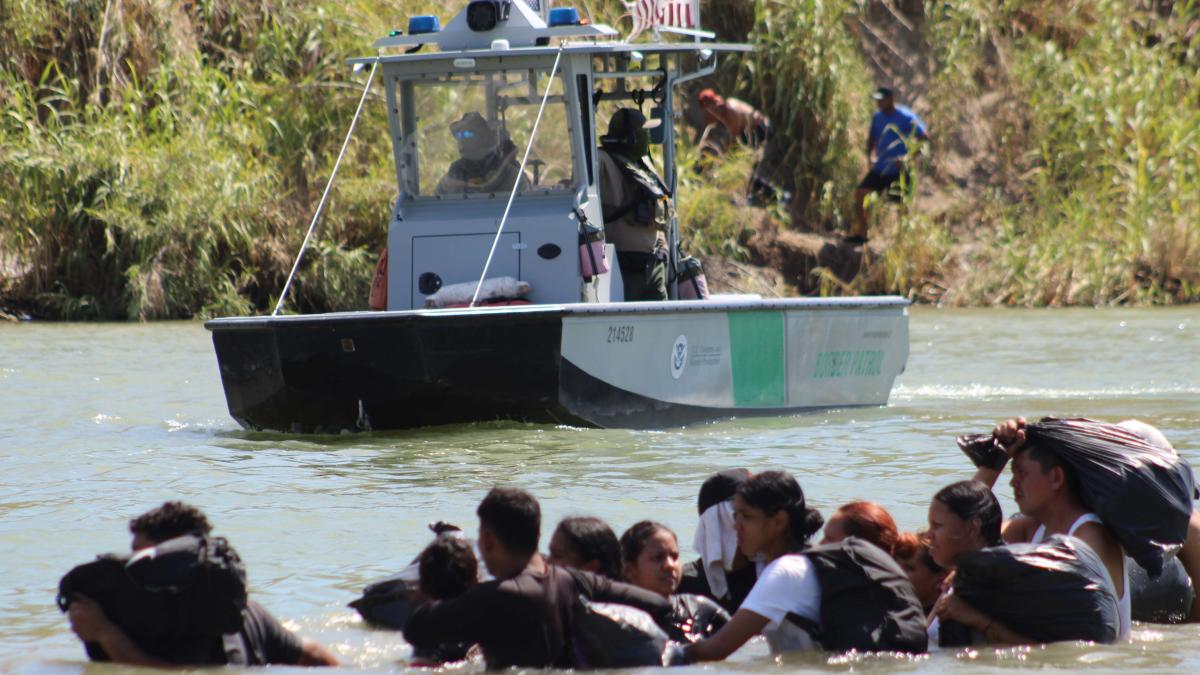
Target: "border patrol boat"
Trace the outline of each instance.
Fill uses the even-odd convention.
[[[386,276],[383,310],[281,316],[286,287],[273,315],[209,320],[230,414],[246,429],[303,433],[390,429],[502,419],[601,427],[658,428],[730,417],[780,415],[820,409],[884,405],[908,355],[908,302],[902,298],[769,299],[748,295],[688,299],[683,275],[672,273],[668,301],[625,302],[613,245],[594,235],[614,205],[602,204],[597,126],[607,109],[651,106],[647,118],[663,121],[652,137],[670,199],[676,199],[676,95],[680,85],[713,73],[720,55],[750,50],[744,45],[718,43],[699,28],[698,0],[641,0],[631,9],[636,31],[651,30],[651,41],[622,40],[611,27],[583,22],[574,8],[550,8],[547,0],[473,0],[443,28],[435,16],[411,17],[406,34],[398,30],[374,43],[375,55],[350,60],[356,69],[371,68],[359,111],[377,71],[382,72],[398,194],[388,221],[388,248],[377,281]],[[511,186],[449,181],[462,157],[454,135],[470,112],[476,114],[507,150],[506,163],[523,155]],[[666,231],[669,270],[681,270],[677,223],[672,212]],[[323,196],[308,232],[310,237],[326,201]]]

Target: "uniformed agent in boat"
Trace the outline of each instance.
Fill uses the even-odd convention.
[[[626,301],[667,300],[667,248],[665,234],[671,215],[670,193],[647,159],[650,141],[649,129],[659,124],[660,120],[648,121],[640,111],[630,108],[616,110],[610,121],[607,135],[601,138],[600,163],[600,182],[606,238],[615,247],[623,282]]]
[[[502,130],[496,128],[476,112],[468,112],[460,119],[450,125],[450,130],[456,141],[460,155],[451,165],[436,187],[436,195],[447,195],[477,193],[509,193],[519,176],[520,182],[519,190],[526,190],[530,184],[528,177],[523,174],[516,158],[517,148]]]

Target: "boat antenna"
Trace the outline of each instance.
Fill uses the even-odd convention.
[[[358,120],[366,98],[376,72],[380,57],[376,56],[372,63],[370,73],[365,85],[356,110],[330,176],[304,239],[274,310],[272,316],[279,315],[304,253],[312,237],[319,219],[322,214],[337,174]]]
[[[563,51],[563,45],[560,43],[554,62],[532,131],[504,211],[480,278],[468,307],[475,307],[483,284],[508,217],[525,169],[532,146],[536,138],[541,119],[553,85]]]

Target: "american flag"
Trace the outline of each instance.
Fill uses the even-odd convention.
[[[632,20],[633,28],[627,39],[630,43],[646,30],[661,26],[692,29],[698,28],[699,0],[635,0],[628,2],[621,1]]]

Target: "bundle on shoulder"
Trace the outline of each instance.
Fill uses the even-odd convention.
[[[108,554],[74,568],[61,579],[57,599],[59,607],[65,612],[79,593],[99,603],[107,617],[123,630],[136,643],[152,655],[167,661],[175,662],[209,646],[214,637],[238,632],[243,627],[243,611],[247,607],[246,573],[241,559],[225,538],[186,534],[132,554]],[[84,643],[89,659],[106,662],[110,658],[97,643]]]
[[[1185,541],[1195,495],[1194,475],[1190,466],[1167,442],[1154,442],[1125,425],[1105,423],[1087,419],[1045,418],[1026,427],[1027,442],[1051,450],[1073,468],[1078,480],[1079,498],[1088,509],[1097,514],[1118,539],[1125,552],[1154,579],[1161,574],[1166,564],[1179,550]]]

